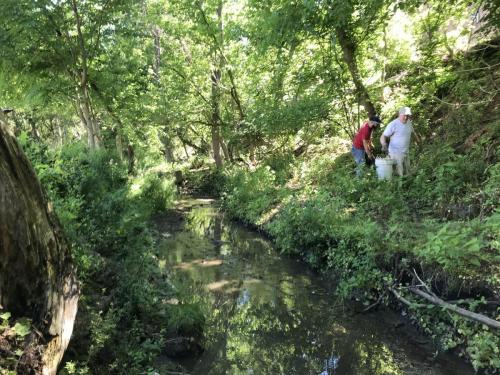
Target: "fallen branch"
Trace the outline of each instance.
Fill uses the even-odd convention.
[[[455,300],[451,300],[447,301],[448,303],[453,304],[469,304],[473,302],[477,302],[476,300],[472,299],[459,299]],[[496,301],[490,300],[492,301],[481,301],[482,304],[493,306],[500,306],[500,301]]]
[[[414,268],[413,270],[414,274],[418,280],[428,293],[433,296],[437,297],[429,288],[419,276],[415,270]]]
[[[470,311],[449,303],[443,300],[436,296],[431,295],[419,289],[414,287],[410,287],[409,289],[411,292],[420,296],[432,303],[454,312],[464,317],[478,322],[486,325],[491,328],[500,329],[500,322],[496,320],[490,318],[484,315],[476,313]]]
[[[362,313],[365,313],[369,311],[373,308],[380,304],[385,294],[386,293],[382,293],[379,297],[375,302],[368,306],[364,309],[363,309]]]
[[[388,287],[388,290],[392,292],[395,297],[400,301],[406,305],[410,307],[424,307],[427,305],[416,303],[411,302],[399,294],[394,288],[390,287]]]

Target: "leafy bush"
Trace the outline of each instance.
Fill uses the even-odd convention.
[[[421,247],[416,249],[416,255],[424,260],[428,263],[435,263],[440,265],[443,269],[451,274],[459,275],[476,274],[480,271],[483,262],[488,259],[483,250],[485,242],[479,221],[475,220],[470,222],[452,222],[441,224],[431,221],[426,226],[427,239]]]
[[[186,189],[193,194],[205,196],[216,197],[221,196],[225,183],[225,177],[224,170],[213,166],[204,169],[201,174],[199,170],[193,172],[189,170],[184,171],[184,177],[186,181]]]
[[[26,138],[24,146],[36,170],[54,205],[72,247],[73,255],[82,285],[82,294],[79,305],[79,312],[69,353],[80,353],[77,357],[71,358],[67,368],[68,373],[108,373],[112,371],[123,373],[142,373],[152,362],[153,358],[159,354],[164,340],[163,334],[169,325],[170,313],[164,308],[158,308],[158,301],[167,296],[175,296],[174,291],[158,267],[152,233],[148,228],[148,223],[153,212],[163,210],[171,206],[175,193],[173,181],[152,171],[141,172],[132,181],[128,180],[126,168],[112,153],[102,150],[91,153],[81,144],[68,145],[61,149],[55,150],[34,146]]]
[[[165,178],[156,173],[148,172],[150,173],[141,174],[137,177],[136,177],[132,183],[131,190],[129,196],[131,199],[138,198],[149,205],[154,212],[164,211],[170,207],[174,197],[175,191],[175,187],[173,181]]]
[[[467,351],[470,356],[473,365],[476,370],[483,368],[490,368],[500,370],[500,337],[494,333],[487,330],[482,330],[481,332],[475,333],[468,339],[469,343]]]
[[[239,169],[228,170],[227,181],[225,188],[224,203],[230,212],[235,216],[249,223],[257,223],[261,217],[262,214],[274,204],[278,202],[278,190],[275,186],[275,174],[269,166],[257,168],[255,171],[246,171]]]

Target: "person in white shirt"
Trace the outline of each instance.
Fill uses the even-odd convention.
[[[410,166],[409,159],[409,149],[411,136],[413,129],[411,119],[412,114],[409,107],[403,107],[399,109],[399,117],[388,124],[380,138],[383,152],[388,150],[390,158],[396,160],[396,170],[399,176],[403,176],[403,174],[407,174]],[[387,148],[387,142],[390,138],[389,146]]]

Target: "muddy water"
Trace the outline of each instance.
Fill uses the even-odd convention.
[[[304,263],[279,255],[270,242],[259,234],[227,221],[209,200],[186,200],[179,203],[187,215],[182,229],[172,231],[164,230],[161,247],[162,261],[173,277],[189,287],[202,303],[207,318],[203,341],[204,352],[200,356],[183,360],[182,364],[189,374],[209,375],[234,374],[274,375],[281,374],[313,375],[350,374],[356,375],[425,374],[447,374],[451,375],[472,374],[472,369],[454,357],[443,355],[436,356],[430,345],[410,327],[402,322],[397,314],[385,311],[356,315],[337,301],[333,291],[334,287],[329,281],[312,273]]]

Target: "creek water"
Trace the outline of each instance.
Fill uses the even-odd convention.
[[[377,311],[364,314],[353,314],[351,309],[338,301],[331,281],[314,273],[302,262],[281,255],[273,248],[272,243],[260,234],[225,219],[211,200],[183,200],[178,206],[184,213],[183,225],[175,230],[163,229],[159,260],[177,284],[185,285],[201,305],[206,317],[202,342],[204,350],[199,356],[182,360],[182,366],[192,375],[250,374],[259,375],[309,375],[351,374],[355,375],[424,374],[454,375],[474,374],[470,367],[452,355],[436,355],[434,350],[414,329],[403,322],[398,314],[390,311]]]

